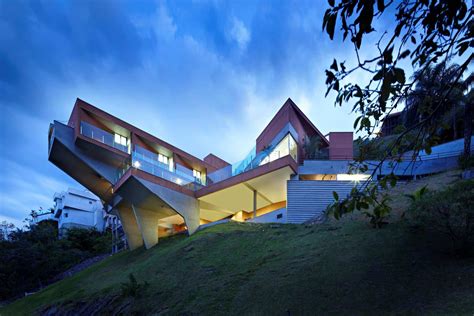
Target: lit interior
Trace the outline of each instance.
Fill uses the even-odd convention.
[[[269,154],[261,161],[260,165],[263,165],[267,163],[288,155],[292,155],[291,156],[296,162],[297,158],[297,144],[293,137],[289,134],[287,134]]]

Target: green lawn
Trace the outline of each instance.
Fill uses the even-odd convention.
[[[115,255],[72,277],[57,283],[36,294],[17,301],[0,310],[0,315],[28,315],[47,311],[51,313],[91,314],[99,311],[103,314],[119,313],[128,314],[261,314],[292,315],[309,314],[459,314],[474,315],[474,258],[462,259],[453,257],[448,239],[414,229],[407,221],[394,221],[382,229],[372,229],[362,220],[347,220],[312,226],[229,223],[208,228],[197,233],[191,237],[179,236],[161,240],[159,244],[149,251],[139,250]],[[139,282],[147,281],[150,285],[139,298],[121,297],[120,283],[127,281],[129,273],[133,273]]]

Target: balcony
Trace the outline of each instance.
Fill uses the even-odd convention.
[[[232,176],[239,175],[237,174],[243,173],[270,162],[289,155],[297,162],[297,144],[293,137],[289,133],[275,145],[269,146],[257,154],[256,153],[256,148],[254,147],[246,157],[241,161],[237,163],[232,166]]]
[[[132,153],[132,166],[136,168],[182,186],[186,187],[192,190],[197,190],[201,188],[205,185],[200,179],[196,178],[192,175],[192,170],[190,170],[191,175],[175,168],[172,159],[166,160],[167,164],[159,160],[159,155],[149,151],[141,147],[136,145],[135,149]]]
[[[122,143],[118,142],[124,139],[124,137],[117,134],[116,135],[112,134],[84,121],[81,121],[80,128],[80,132],[82,135],[95,140],[99,142],[109,146],[117,149],[126,153],[129,153],[128,141],[122,141]],[[116,140],[117,136],[122,139]]]

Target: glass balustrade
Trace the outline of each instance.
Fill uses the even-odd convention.
[[[288,134],[277,144],[264,149],[257,154],[255,147],[251,150],[249,154],[241,161],[237,163],[232,166],[232,176],[251,170],[257,167],[265,164],[280,158],[290,155],[297,162],[297,143],[291,135],[292,134]]]
[[[116,138],[114,134],[110,133],[84,121],[81,121],[80,130],[81,134],[89,138],[93,139],[102,143],[120,150],[127,153],[130,151],[128,146],[121,143],[116,142],[115,139]]]
[[[190,170],[190,174],[180,170],[175,169],[171,158],[167,159],[161,159],[162,161],[166,161],[169,163],[159,162],[159,155],[145,149],[136,145],[135,149],[132,153],[132,166],[136,168],[175,183],[181,186],[184,186],[192,190],[197,190],[205,185],[200,179],[196,178],[192,175],[192,170]]]

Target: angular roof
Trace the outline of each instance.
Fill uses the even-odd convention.
[[[273,125],[277,122],[278,118],[286,112],[290,113],[293,112],[296,116],[303,127],[305,131],[308,135],[319,135],[325,144],[329,146],[329,141],[324,136],[309,119],[295,103],[289,97],[286,101],[257,138],[257,142],[271,129]]]

